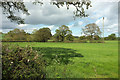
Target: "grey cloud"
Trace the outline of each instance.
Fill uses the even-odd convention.
[[[26,16],[25,20],[27,24],[40,24],[51,25],[55,24],[53,25],[58,25],[67,24],[72,21],[74,20],[73,17],[73,11],[71,10],[67,10],[66,7],[58,8],[54,5],[47,4],[42,6],[37,5],[32,7],[27,4],[28,5],[28,9],[29,9],[31,15],[30,16]]]

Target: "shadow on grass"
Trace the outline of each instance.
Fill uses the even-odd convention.
[[[44,57],[49,60],[48,61],[49,64],[53,62],[53,61],[60,64],[63,63],[64,64],[68,64],[70,62],[70,58],[77,57],[82,57],[84,56],[79,53],[76,53],[76,50],[71,49],[67,48],[63,48],[51,47],[41,47],[43,48],[37,47],[33,47],[33,49],[38,51],[38,53],[42,53],[43,54],[43,58]]]

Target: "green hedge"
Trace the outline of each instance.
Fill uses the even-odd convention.
[[[90,43],[104,43],[104,41],[100,40],[91,40]]]

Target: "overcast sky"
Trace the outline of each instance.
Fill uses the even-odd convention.
[[[109,2],[106,0],[105,0],[101,2],[97,0],[92,0],[92,7],[87,10],[86,9],[86,13],[90,16],[89,17],[83,18],[78,18],[74,20],[73,16],[74,16],[73,12],[75,9],[72,5],[68,11],[65,6],[60,8],[58,8],[54,5],[50,5],[49,2],[49,1],[44,2],[44,4],[42,6],[38,5],[33,5],[32,3],[28,2],[25,3],[26,7],[28,8],[29,12],[31,15],[28,16],[21,14],[18,15],[25,19],[25,23],[27,24],[21,24],[19,25],[15,23],[11,22],[1,13],[0,14],[2,17],[2,21],[1,20],[0,22],[2,22],[2,28],[0,31],[5,32],[7,32],[16,28],[23,29],[27,32],[31,33],[34,29],[39,29],[45,27],[47,27],[51,29],[52,34],[54,34],[56,29],[62,25],[66,25],[69,26],[70,30],[72,30],[74,36],[79,36],[83,35],[81,29],[86,25],[92,23],[96,23],[100,28],[102,32],[103,26],[103,17],[105,18],[104,20],[105,30],[104,28],[105,34],[105,36],[107,36],[112,33],[114,33],[118,35],[118,2]],[[1,27],[1,23],[0,24]]]

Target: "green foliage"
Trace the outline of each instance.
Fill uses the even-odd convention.
[[[94,38],[94,40],[100,40],[101,38],[97,35],[95,35]]]
[[[108,40],[116,40],[116,35],[114,33],[108,36]]]
[[[87,43],[87,40],[79,40],[80,43]]]
[[[47,42],[48,40],[48,38],[49,40],[51,36],[52,38],[51,30],[48,28],[42,28],[38,30],[33,33],[34,41]]]
[[[72,34],[68,34],[66,37],[66,40],[71,41],[75,40],[74,39],[74,36]]]
[[[90,40],[90,43],[104,43],[104,41],[102,40]]]
[[[56,34],[54,36],[57,41],[64,41],[66,36],[69,34],[72,34],[72,32],[73,31],[69,30],[69,27],[65,25],[61,25],[63,26],[59,27],[59,29],[56,29]]]
[[[23,30],[17,29],[17,28],[13,30],[8,32],[4,37],[3,41],[26,41],[27,35],[25,31]]]
[[[25,47],[23,48],[18,46],[12,45],[14,46],[4,45],[3,44],[2,51],[2,64],[3,62],[2,67],[2,78],[5,80],[12,80],[16,79],[15,80],[19,79],[23,80],[24,79],[36,79],[45,78],[46,73],[45,69],[45,65],[44,61],[42,57],[42,54],[38,54],[36,51],[32,50],[32,48],[28,46],[29,47]]]
[[[84,36],[80,36],[79,40],[80,39],[81,40],[85,40],[87,38]]]

